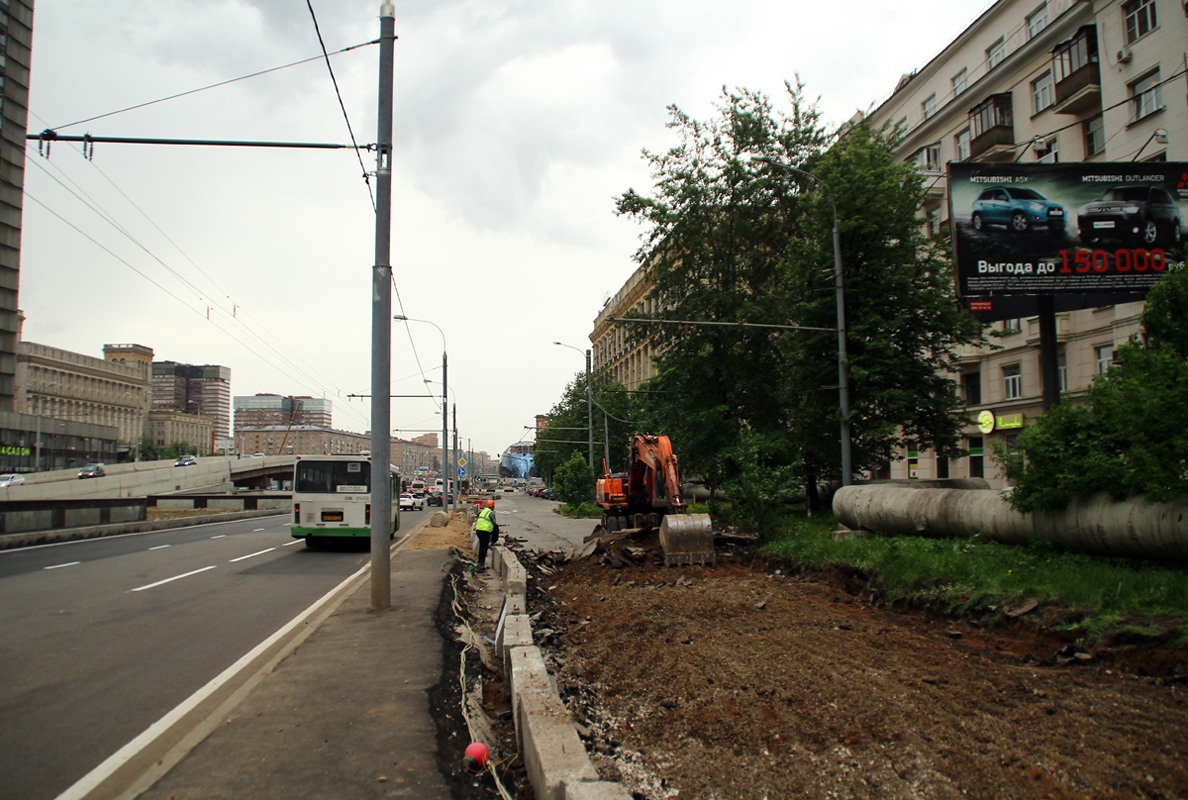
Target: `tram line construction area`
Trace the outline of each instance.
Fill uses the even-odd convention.
[[[654,553],[638,553],[634,563],[611,569],[596,556],[566,562],[546,556],[520,555],[529,571],[529,608],[535,638],[602,778],[620,781],[639,798],[848,798],[878,800],[917,798],[1188,798],[1188,654],[1167,644],[1116,642],[1082,651],[1071,638],[1024,618],[972,614],[956,618],[885,608],[861,576],[844,571],[794,576],[778,564],[745,555],[720,558],[716,567],[664,568]]]

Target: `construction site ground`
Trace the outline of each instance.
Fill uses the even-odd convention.
[[[1016,617],[984,610],[960,618],[884,607],[863,577],[841,568],[829,574],[793,575],[779,564],[741,552],[718,559],[717,566],[663,567],[656,547],[633,550],[634,560],[616,569],[594,556],[567,562],[563,557],[519,552],[530,574],[529,605],[535,638],[603,778],[622,781],[637,798],[694,798],[703,799],[850,798],[875,800],[973,798],[1019,799],[1188,798],[1188,655],[1169,644],[1144,641],[1085,648],[1043,623],[1052,610],[1026,603]]]

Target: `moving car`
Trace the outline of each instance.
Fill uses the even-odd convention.
[[[408,492],[400,493],[399,502],[399,506],[400,510],[423,510],[425,505],[424,499]]]
[[[15,473],[9,474],[0,474],[0,488],[6,488],[10,486],[14,486],[24,484],[25,480],[23,476]]]
[[[1175,201],[1165,190],[1145,184],[1130,184],[1111,187],[1098,199],[1082,207],[1077,215],[1080,239],[1085,244],[1107,240],[1137,240],[1148,247],[1163,241],[1178,247],[1182,241],[1182,219]]]
[[[102,477],[106,475],[103,463],[92,463],[84,466],[77,474],[78,479]]]
[[[429,506],[444,506],[444,497],[440,486],[430,487],[426,501]]]
[[[175,462],[174,467],[182,467],[194,465],[197,463],[196,458],[192,455],[181,455]]]
[[[984,189],[973,203],[971,221],[975,230],[982,232],[992,225],[1000,225],[1019,233],[1038,227],[1047,228],[1050,232],[1064,229],[1066,219],[1065,210],[1061,204],[1050,201],[1032,189],[1015,186],[998,186]]]

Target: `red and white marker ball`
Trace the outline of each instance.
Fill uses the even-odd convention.
[[[477,742],[469,744],[465,751],[464,760],[465,765],[472,769],[479,769],[483,767],[487,764],[489,756],[489,751],[487,745]]]

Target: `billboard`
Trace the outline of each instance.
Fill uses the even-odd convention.
[[[1111,292],[1122,296],[1116,302],[1139,297],[1163,275],[1184,265],[1185,221],[1188,217],[1188,162],[1026,164],[962,163],[949,163],[949,198],[958,294],[976,308],[995,304],[991,298],[1016,295],[1093,296],[1097,305],[1108,304]]]

